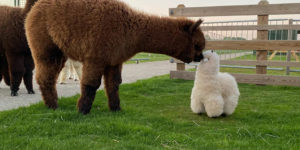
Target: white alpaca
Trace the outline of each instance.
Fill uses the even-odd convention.
[[[65,64],[65,65],[60,74],[59,78],[59,82],[60,84],[64,84],[66,79],[66,78],[73,79],[75,80],[73,81],[77,81],[81,79],[82,71],[82,64],[79,62],[69,59],[68,59]]]
[[[204,113],[206,112],[209,117],[218,117],[223,114],[227,115],[231,115],[234,111],[238,103],[239,96],[240,94],[237,83],[234,77],[227,73],[223,73],[219,72],[219,66],[220,62],[219,57],[214,51],[208,51],[203,54],[204,56],[204,60],[202,60],[198,66],[196,73],[195,79],[194,86],[192,90],[191,101],[191,108],[194,113]]]

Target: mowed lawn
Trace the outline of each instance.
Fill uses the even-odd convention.
[[[222,72],[239,73],[252,74],[256,74],[256,69],[250,69],[232,68],[226,68],[224,67],[220,69]],[[269,68],[282,69],[284,70],[267,70],[267,74],[270,75],[278,75],[282,76],[286,75],[286,67],[282,67],[278,66],[279,67],[274,66],[270,66]],[[233,59],[235,60],[256,60],[256,56],[254,55],[246,55],[239,57]],[[286,56],[281,56],[277,55],[271,60],[268,61],[280,61],[285,62],[286,60]],[[290,72],[290,76],[300,76],[300,72]],[[290,67],[290,70],[300,70],[300,67]],[[291,59],[292,62],[295,62],[295,58],[293,56]],[[300,56],[298,56],[299,58],[300,60]]]
[[[11,149],[69,149],[73,150],[94,149],[195,149],[242,149],[240,150],[249,149],[300,149],[300,87],[270,86],[260,86],[244,84],[239,85],[241,93],[239,104],[237,110],[232,116],[213,119],[202,115],[193,114],[190,109],[190,95],[193,84],[193,81],[178,80],[170,80],[168,76],[163,76],[146,80],[142,80],[132,84],[125,84],[121,86],[120,91],[122,110],[121,112],[109,112],[107,104],[107,99],[103,91],[98,91],[91,113],[85,116],[78,113],[76,109],[76,103],[78,96],[67,98],[63,98],[59,100],[59,108],[55,111],[48,109],[41,103],[29,107],[10,111],[0,112],[0,149],[10,150]]]
[[[143,53],[139,53],[137,54],[129,60],[126,62],[124,63],[129,64],[137,63],[136,62],[136,60],[139,60],[139,63],[150,62],[156,61],[160,61],[169,60],[170,58],[169,56],[161,54],[144,53]]]

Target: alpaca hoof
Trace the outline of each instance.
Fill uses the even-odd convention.
[[[33,90],[28,90],[28,94],[35,94],[35,91]]]
[[[212,114],[208,114],[207,113],[208,117],[213,118],[218,118],[223,114],[221,113],[216,113]]]
[[[74,81],[78,81],[78,79],[74,79]]]
[[[84,115],[86,115],[90,113],[91,108],[79,108],[78,111]]]
[[[112,106],[114,107],[110,107],[110,110],[114,112],[121,111],[121,110],[120,106]]]
[[[65,83],[64,82],[60,82],[59,84],[64,85]]]
[[[16,91],[11,91],[11,96],[18,96],[18,92]]]
[[[56,110],[58,106],[57,103],[52,103],[54,104],[46,104],[46,106],[50,109]]]

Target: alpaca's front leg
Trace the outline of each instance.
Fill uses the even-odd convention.
[[[119,65],[115,66],[110,66],[105,69],[104,77],[105,83],[106,92],[109,100],[109,106],[110,110],[115,111],[117,111],[121,109],[120,106],[120,102],[119,95],[118,90],[119,92],[119,86],[122,82],[121,74],[122,66],[122,65]]]
[[[191,108],[194,113],[200,114],[205,113],[205,109],[203,103],[201,101],[201,94],[200,96],[199,91],[196,86],[196,85],[195,85],[192,91],[191,98]]]
[[[205,109],[207,113],[208,116],[211,117],[218,117],[223,113],[224,103],[223,99],[221,95],[210,95],[212,96],[207,96],[209,97],[204,103]]]
[[[89,61],[85,61],[83,65],[83,74],[81,82],[81,97],[79,98],[77,106],[80,113],[81,112],[83,114],[88,114],[90,111],[92,107],[93,102],[95,97],[96,92],[99,87],[101,83],[102,74],[103,74],[104,67],[98,64],[98,62]]]

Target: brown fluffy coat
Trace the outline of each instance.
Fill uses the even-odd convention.
[[[32,70],[34,69],[34,65],[30,50],[28,46],[27,41],[25,36],[24,25],[25,17],[36,0],[27,0],[26,6],[24,9],[5,6],[0,6],[0,82],[2,77],[3,77],[7,85],[10,85],[11,91],[11,95],[14,96],[18,95],[19,86],[23,77],[24,82],[29,94],[33,94],[34,93],[32,85]]]
[[[160,53],[168,55],[189,63],[195,59],[200,61],[205,44],[205,40],[202,32],[198,27],[202,21],[195,22],[187,19],[177,19],[153,16],[138,12],[130,8],[125,3],[115,0],[39,0],[29,13],[26,19],[26,33],[36,66],[36,75],[37,81],[40,86],[45,104],[50,108],[57,109],[57,93],[55,85],[58,75],[67,57],[79,61],[83,63],[83,74],[81,84],[81,96],[78,102],[78,108],[80,112],[84,114],[89,113],[97,90],[101,83],[101,78],[104,74],[106,91],[109,101],[109,106],[112,111],[120,110],[120,102],[118,92],[121,82],[121,70],[123,62],[140,52]]]

